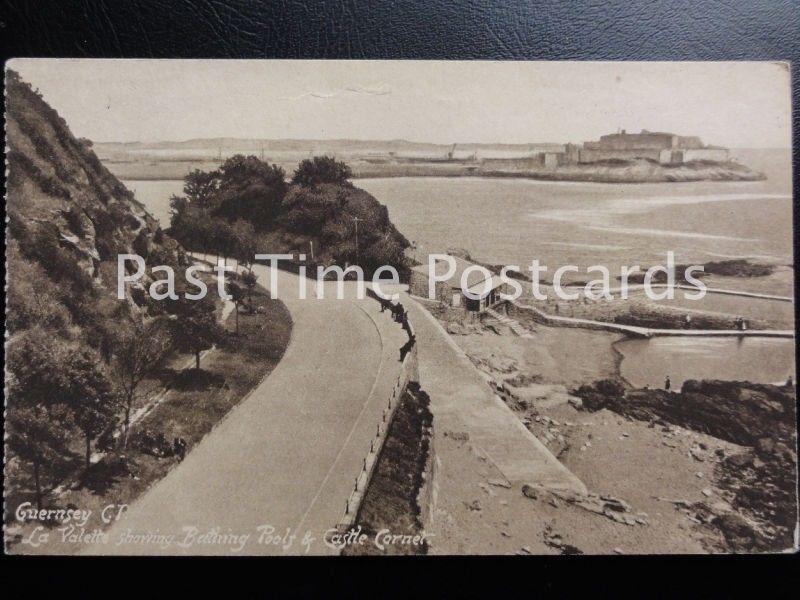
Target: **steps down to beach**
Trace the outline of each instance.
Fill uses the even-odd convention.
[[[533,335],[523,326],[516,320],[496,311],[489,307],[486,311],[491,317],[503,325],[508,327],[518,336],[524,338],[533,338]]]

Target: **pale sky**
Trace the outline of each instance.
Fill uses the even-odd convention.
[[[7,64],[41,91],[46,101],[64,117],[75,135],[98,141],[160,141],[219,137],[321,139],[402,139],[439,143],[468,142],[532,143],[537,142],[581,142],[623,128],[633,132],[643,129],[701,136],[706,143],[731,147],[791,147],[790,77],[788,64],[761,62],[728,62],[708,63],[363,61],[278,61],[15,59]]]

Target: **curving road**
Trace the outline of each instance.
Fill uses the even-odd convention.
[[[298,298],[298,276],[278,271],[278,296],[287,306],[294,322],[290,344],[275,370],[185,457],[184,461],[133,504],[122,518],[109,529],[109,544],[89,547],[89,553],[114,554],[317,554],[333,552],[321,541],[324,532],[338,523],[383,409],[382,389],[399,369],[397,351],[403,340],[402,332],[372,300],[334,299],[334,288],[326,288],[326,299],[317,301],[312,288],[306,301]],[[270,270],[262,265],[254,268],[261,284],[270,288]],[[311,544],[302,543],[307,532],[314,540]],[[272,528],[274,533],[270,541],[266,534]],[[156,536],[173,536],[169,542]]]

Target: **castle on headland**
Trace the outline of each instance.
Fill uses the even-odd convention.
[[[563,151],[539,153],[530,158],[542,166],[548,167],[613,160],[649,159],[662,164],[683,164],[691,161],[706,160],[721,162],[727,161],[729,157],[727,148],[704,145],[698,136],[681,136],[671,133],[643,130],[639,133],[630,133],[622,130],[616,133],[601,136],[599,140],[585,142],[581,145],[565,144]]]

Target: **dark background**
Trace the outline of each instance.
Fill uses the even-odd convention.
[[[12,57],[277,58],[573,60],[793,60],[793,127],[797,136],[798,55],[800,51],[800,8],[793,0],[635,1],[492,2],[431,0],[369,2],[364,0],[325,2],[232,0],[222,1],[64,0],[3,0],[0,9],[0,45],[4,60]],[[369,595],[401,594],[408,599],[437,588],[448,596],[473,596],[483,591],[495,596],[519,590],[527,596],[564,595],[578,586],[593,599],[633,591],[649,597],[719,595],[756,588],[761,595],[784,596],[797,585],[797,556],[774,556],[693,561],[685,557],[642,559],[607,557],[600,561],[562,557],[546,560],[517,559],[502,565],[473,560],[457,565],[440,559],[373,561],[366,564],[349,561],[285,560],[265,570],[265,563],[246,560],[226,561],[228,568],[259,565],[261,594],[282,590],[290,595],[303,595],[322,589],[332,596],[354,596],[367,583]],[[240,575],[179,561],[151,561],[144,581],[140,580],[141,564],[128,573],[119,561],[72,561],[70,566],[58,564],[59,575],[80,566],[114,572],[145,592],[166,574],[183,583],[237,583],[226,591],[250,598],[239,587]],[[36,579],[57,594],[54,561],[29,559],[26,564],[45,576],[24,579],[27,593]],[[422,566],[437,579],[421,582],[409,568]],[[85,590],[88,581],[75,572],[67,581]],[[289,581],[274,576],[276,565]],[[17,570],[26,561],[14,560]]]
[[[793,96],[798,97],[797,63],[800,58],[800,9],[797,0],[626,0],[523,1],[495,0],[379,0],[304,1],[300,0],[0,0],[0,45],[4,59],[14,57],[275,58],[569,60],[792,60]],[[793,123],[797,135],[798,113],[794,108]]]
[[[612,60],[722,60],[726,59],[789,60],[797,57],[800,10],[792,0],[664,1],[660,2],[583,0],[558,2],[388,1],[343,0],[332,2],[230,0],[226,1],[144,0],[4,0],[1,32],[8,56],[246,57],[307,58],[496,59],[511,60],[549,59]]]
[[[307,0],[0,0],[0,45],[4,59],[23,56],[64,57],[219,58],[480,59],[493,60],[792,60],[793,128],[798,133],[797,97],[800,90],[796,67],[800,59],[800,3],[796,0],[547,0],[458,0],[347,0],[331,1]]]

